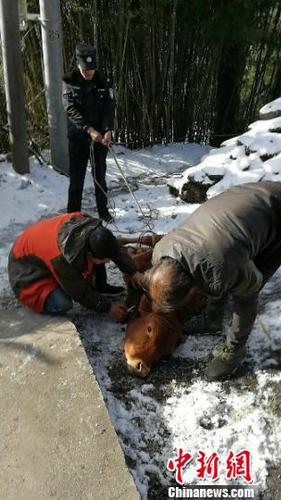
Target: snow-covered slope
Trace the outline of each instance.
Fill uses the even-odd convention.
[[[203,199],[212,197],[235,185],[250,182],[257,182],[263,180],[281,181],[281,97],[263,107],[260,111],[261,119],[249,125],[249,130],[239,136],[223,142],[220,148],[211,150],[196,166],[186,170],[181,178],[170,180],[169,184],[175,193],[180,195],[187,202],[193,201],[190,197],[190,185],[202,185],[206,188],[201,190]]]

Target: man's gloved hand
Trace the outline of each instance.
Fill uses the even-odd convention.
[[[123,302],[113,302],[109,311],[109,314],[112,319],[117,322],[121,322],[125,320],[127,316],[127,307],[125,303]]]
[[[102,138],[102,144],[107,147],[109,147],[111,144],[112,138],[111,131],[107,131],[107,133],[106,131]]]
[[[87,130],[87,132],[90,136],[93,141],[96,142],[102,143],[103,139],[102,135],[95,129],[92,127],[88,127]]]

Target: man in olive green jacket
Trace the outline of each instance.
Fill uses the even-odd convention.
[[[156,245],[153,254],[153,267],[149,274],[149,289],[155,311],[162,312],[181,308],[187,296],[197,289],[221,304],[230,293],[233,300],[233,312],[231,325],[227,333],[226,341],[208,367],[208,374],[211,379],[218,379],[233,372],[244,358],[246,350],[245,345],[256,318],[258,294],[264,285],[276,271],[281,264],[281,182],[258,182],[235,187],[207,201],[188,218],[186,222],[173,230]]]

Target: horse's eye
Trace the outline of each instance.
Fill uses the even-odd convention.
[[[147,328],[147,332],[150,333],[152,332],[152,327],[149,325]]]

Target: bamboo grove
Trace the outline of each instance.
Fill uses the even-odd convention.
[[[65,70],[69,70],[75,64],[74,53],[76,41],[93,41],[97,44],[99,66],[106,74],[113,87],[116,105],[115,140],[133,148],[158,143],[167,143],[173,141],[188,141],[207,142],[217,146],[225,139],[242,132],[256,117],[260,106],[281,95],[281,0],[61,0],[64,42],[63,49]],[[31,136],[43,146],[47,140],[47,128],[41,64],[42,57],[40,27],[34,24],[22,37],[29,132]],[[1,124],[6,121],[3,90],[1,85],[0,100]],[[28,9],[34,12],[38,9],[37,0],[29,0]],[[0,136],[2,149],[5,145],[4,137]]]

